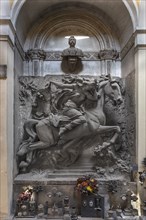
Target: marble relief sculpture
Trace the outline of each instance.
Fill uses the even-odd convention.
[[[24,128],[25,137],[22,141],[17,152],[17,155],[19,159],[19,167],[20,171],[26,172],[28,168],[37,157],[36,153],[42,150],[53,149],[57,148],[57,151],[50,154],[50,158],[48,158],[48,166],[58,167],[67,166],[74,163],[84,149],[84,145],[91,141],[92,138],[101,134],[112,132],[112,136],[109,140],[102,143],[99,147],[103,149],[113,146],[120,133],[120,127],[116,125],[112,126],[106,126],[106,116],[103,109],[105,100],[105,97],[109,97],[114,103],[120,105],[122,102],[122,97],[120,87],[117,81],[109,76],[101,76],[98,80],[90,78],[82,78],[78,76],[70,76],[65,77],[59,82],[51,80],[50,82],[46,83],[45,88],[36,92],[36,98],[32,107],[33,117],[25,121],[23,129]],[[50,96],[49,103],[49,113],[44,112],[45,100],[45,95],[47,92]]]

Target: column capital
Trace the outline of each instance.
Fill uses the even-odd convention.
[[[109,49],[103,49],[105,50],[100,50],[98,54],[98,58],[101,60],[115,60],[119,59],[119,55],[120,56],[118,51],[117,50]]]
[[[28,50],[25,54],[26,60],[30,61],[31,59],[31,61],[34,60],[45,60],[46,56],[46,52],[44,50],[40,49],[32,49]]]

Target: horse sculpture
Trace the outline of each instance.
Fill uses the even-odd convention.
[[[17,155],[20,160],[19,167],[24,173],[28,166],[32,163],[35,156],[35,151],[45,149],[50,149],[55,146],[59,146],[59,151],[56,155],[52,154],[52,158],[50,158],[51,163],[54,167],[58,164],[61,157],[61,162],[69,157],[70,164],[74,162],[79,155],[82,149],[72,147],[74,146],[78,146],[77,143],[83,142],[84,138],[88,137],[90,139],[91,136],[109,132],[114,132],[114,134],[110,140],[110,141],[102,143],[102,147],[108,147],[114,144],[120,132],[120,126],[106,126],[106,117],[103,108],[105,100],[105,96],[107,96],[116,104],[122,104],[122,97],[119,84],[116,80],[111,79],[111,76],[101,77],[98,83],[95,79],[93,81],[86,79],[80,81],[80,85],[75,79],[72,83],[62,83],[50,82],[54,85],[61,90],[60,97],[58,94],[54,99],[55,107],[58,111],[58,114],[50,113],[49,116],[41,120],[37,120],[31,119],[25,122],[24,126],[24,130],[26,134],[27,138],[23,141],[18,150]],[[60,127],[59,123],[62,119],[66,120],[66,116],[63,116],[61,112],[63,107],[69,98],[69,100],[77,105],[80,112],[82,110],[84,120],[78,122],[60,136]],[[69,122],[73,124],[72,118]],[[75,108],[74,106],[71,108]],[[68,121],[67,124],[68,127]]]

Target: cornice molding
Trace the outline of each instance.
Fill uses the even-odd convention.
[[[18,48],[19,53],[23,60],[25,60],[25,53],[16,33],[15,27],[14,26],[11,20],[9,19],[11,18],[3,18],[5,19],[0,19],[0,24],[3,28],[4,26],[4,33],[5,33],[4,35],[2,31],[2,34],[0,36],[0,40],[3,41],[8,41],[11,47],[14,49],[14,46],[16,46],[17,50]],[[5,28],[10,28],[8,29]]]
[[[2,35],[4,36],[8,36],[11,40],[14,46],[15,38],[15,29],[10,19],[11,18],[2,18],[4,19],[0,19],[0,33],[2,37]]]
[[[146,50],[146,45],[142,45],[144,44],[140,45],[137,45],[134,49],[134,51],[135,53],[140,50]]]
[[[135,35],[138,34],[144,34],[142,33],[146,34],[146,29],[138,29],[135,31]]]
[[[14,49],[14,44],[12,40],[9,36],[10,35],[0,35],[0,41],[7,41],[12,49]]]
[[[14,26],[13,25],[13,24],[10,18],[0,18],[0,25],[9,25],[9,26],[11,29],[13,33],[14,35],[16,31]]]
[[[135,40],[136,42],[136,38],[139,34],[140,35],[146,34],[146,29],[137,29],[132,35],[124,47],[121,52],[121,60],[124,59],[124,58],[128,52],[129,52],[132,47],[135,47],[135,51],[136,50],[137,50],[136,48],[141,48],[146,46],[145,44],[136,43]]]

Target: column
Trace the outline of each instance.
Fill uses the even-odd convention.
[[[44,51],[40,49],[34,48],[36,49],[31,49],[26,52],[26,58],[29,66],[28,68],[29,70],[28,75],[37,76],[41,76],[43,73],[42,68],[43,70],[43,61],[45,60],[46,56],[46,55],[45,51]]]
[[[11,26],[9,20],[5,20],[5,22],[0,27],[0,219],[10,219],[12,205],[13,185],[13,150],[14,148],[13,135],[14,117],[13,119],[14,111],[13,113],[14,105],[14,84],[13,86],[14,80],[14,52],[13,48],[14,42],[14,30]]]
[[[146,158],[146,33],[145,33],[141,31],[137,31],[136,33],[135,44],[135,62],[136,82],[136,136],[137,144],[136,142],[137,150],[137,155],[138,171],[143,171],[143,167],[142,162],[144,158],[145,156]],[[138,194],[140,199],[139,202],[139,208],[142,204],[142,203],[146,197],[146,189],[144,189],[144,187],[140,185],[138,180]]]
[[[7,168],[7,123],[6,125],[7,120],[7,116],[6,112],[7,106],[7,81],[5,77],[4,76],[4,68],[5,64],[2,68],[2,65],[0,65],[1,68],[0,73],[0,219],[4,219],[8,212],[8,190],[7,185],[8,187]],[[0,46],[1,48],[1,43]]]
[[[137,28],[135,40],[135,61],[136,67],[135,65],[136,73],[136,99],[137,103],[136,107],[137,113],[137,153],[138,171],[143,171],[142,161],[145,156],[146,158],[146,1],[139,1],[139,14]],[[145,197],[146,199],[146,189],[138,183],[138,191],[140,199],[139,204],[140,208],[143,204],[142,203],[144,199]]]
[[[106,75],[110,74],[115,76],[116,74],[116,69],[115,71],[116,66],[115,64],[116,62],[119,58],[119,52],[118,52],[115,50],[107,49],[103,49],[105,50],[100,50],[98,54],[98,56],[101,62],[101,74]]]

